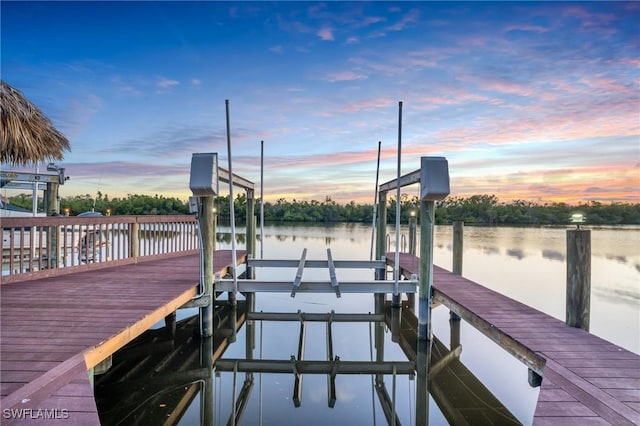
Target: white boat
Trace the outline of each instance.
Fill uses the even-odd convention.
[[[34,215],[32,211],[10,204],[7,200],[0,196],[0,217],[41,217],[47,215],[44,213],[37,213]]]

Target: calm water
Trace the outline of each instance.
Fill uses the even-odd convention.
[[[212,418],[212,424],[226,424],[230,417],[234,391],[237,396],[244,383],[252,382],[241,424],[285,425],[292,424],[324,425],[387,424],[370,375],[339,375],[336,379],[336,402],[334,408],[327,407],[327,375],[304,375],[301,406],[296,408],[292,400],[294,380],[293,374],[218,372],[209,384],[199,378],[187,382],[180,376],[175,380],[164,379],[159,366],[171,364],[167,360],[150,363],[150,373],[139,373],[145,363],[135,358],[133,364],[119,366],[115,355],[110,379],[117,384],[97,381],[96,396],[100,407],[116,406],[122,411],[111,409],[108,421],[114,424],[150,423],[143,420],[165,415],[169,424],[200,424],[202,418]],[[564,320],[566,228],[489,228],[465,227],[463,275],[477,282],[558,318]],[[592,229],[592,276],[591,333],[640,354],[640,227]],[[539,390],[527,384],[527,368],[463,321],[460,326],[460,361],[494,398],[521,424],[531,424]],[[369,227],[355,224],[341,224],[333,226],[269,226],[265,228],[262,250],[265,258],[299,259],[303,249],[308,248],[307,259],[326,259],[326,249],[331,248],[334,260],[369,259],[371,231]],[[339,300],[334,295],[298,294],[294,300],[287,294],[262,293],[257,296],[255,310],[269,312],[374,312],[373,296],[343,294]],[[254,358],[288,360],[298,352],[299,322],[254,322],[255,346],[250,352]],[[367,323],[333,323],[333,353],[342,360],[365,361],[375,359],[374,326]],[[416,381],[413,377],[384,375],[386,389],[393,400],[399,421],[403,424],[415,424]],[[188,328],[179,344],[172,341],[170,346],[176,354],[164,358],[192,360],[171,368],[191,371],[204,366],[198,363],[199,344]],[[305,360],[326,360],[326,327],[324,323],[307,323]],[[452,227],[436,227],[434,263],[447,269],[451,267]],[[450,347],[450,329],[448,309],[440,307],[433,310],[433,332],[446,348]],[[246,326],[238,331],[235,343],[229,345],[221,358],[246,358]],[[404,354],[387,329],[384,335],[384,361],[407,361]],[[293,280],[296,270],[291,268],[269,269],[261,268],[256,271],[257,278]],[[448,424],[436,398],[429,397],[429,421],[431,425]],[[371,279],[371,271],[338,269],[338,281]],[[147,360],[153,356],[144,351],[160,352],[165,340],[151,335],[148,349],[142,350]],[[325,269],[304,269],[304,279],[326,280],[329,276]],[[114,388],[142,394],[138,401],[116,400]],[[395,249],[395,229],[389,226],[391,249]],[[230,248],[229,238],[222,238],[217,248]],[[207,411],[202,400],[212,400],[213,410]],[[195,310],[182,310],[179,317],[193,315]],[[409,229],[402,227],[400,232],[406,235]]]

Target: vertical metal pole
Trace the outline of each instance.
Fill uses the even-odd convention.
[[[435,207],[435,201],[425,200],[421,200],[420,205],[420,223],[421,227],[419,273],[419,307],[418,330],[419,339],[424,340],[431,340],[431,288],[433,281],[433,231]]]
[[[33,182],[32,199],[32,215],[35,217],[37,214],[38,208],[38,187],[39,183],[36,181]],[[35,174],[39,174],[39,168],[36,164],[35,169]],[[33,243],[30,247],[34,247]],[[35,232],[31,234],[35,235]]]
[[[378,193],[379,169],[380,165],[381,141],[379,141],[378,144],[377,165],[376,170],[376,175],[374,197],[373,205],[372,226],[371,242],[370,255],[370,260],[373,260],[374,241],[375,229],[377,225],[376,222],[377,207]]]
[[[215,239],[216,233],[214,215],[214,197],[200,197],[199,225],[201,232],[203,256],[203,271],[202,284],[204,293],[210,297],[210,305],[200,308],[201,335],[204,337],[209,337],[213,335],[214,284],[213,281],[215,272],[214,267]]]
[[[302,388],[303,376],[301,373],[296,373],[294,383],[293,397],[292,397],[295,407],[301,407]],[[300,325],[300,330],[298,352],[297,360],[302,361],[304,357],[305,349],[306,323],[304,320],[301,320]]]
[[[385,322],[381,321],[374,322],[376,357],[376,361],[380,362],[384,360],[384,344]],[[374,308],[376,314],[385,314],[385,302],[383,293],[376,293],[374,297]],[[383,383],[384,377],[382,374],[376,374],[375,379],[375,384]]]
[[[230,302],[235,303],[236,302],[235,298],[238,287],[236,267],[237,267],[237,259],[235,235],[235,214],[234,209],[233,186],[232,156],[230,130],[229,105],[229,100],[225,100],[226,118],[227,145],[228,157],[229,185],[230,220],[231,224],[232,261],[232,272],[234,288],[233,291],[233,297],[229,297]]]
[[[262,139],[261,144],[261,162],[260,195],[260,258],[263,259],[264,230],[264,142]]]
[[[583,329],[589,332],[590,314],[591,265],[591,249],[590,230],[578,229],[567,230],[567,275],[566,298],[566,321],[567,325]]]
[[[386,255],[386,228],[387,210],[386,206],[387,202],[387,191],[380,191],[378,195],[378,212],[376,238],[376,260],[382,260]],[[376,359],[382,360],[384,352],[384,323],[380,322],[376,322],[375,327]],[[379,314],[384,313],[384,306],[386,295],[383,293],[374,293],[375,312]],[[386,280],[386,265],[381,269],[375,269],[375,280]],[[376,382],[382,380],[382,375],[376,377]]]
[[[402,100],[399,104],[398,133],[397,171],[396,211],[396,226],[395,235],[396,245],[394,265],[394,291],[392,299],[392,307],[400,307],[401,303],[401,296],[398,291],[399,279],[400,274],[399,269],[400,220],[401,210],[401,188],[400,184],[401,172],[401,162],[402,128]]]
[[[247,197],[246,214],[246,249],[248,257],[255,258],[255,208],[254,191],[251,189],[247,189],[246,192]],[[253,279],[253,269],[247,266],[246,273],[246,279]]]
[[[246,359],[253,359],[253,351],[255,348],[255,341],[256,337],[255,329],[256,325],[254,320],[246,320],[246,340],[245,355]],[[251,292],[246,294],[246,313],[253,312],[255,311],[255,293]]]

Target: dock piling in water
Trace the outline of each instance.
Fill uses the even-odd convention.
[[[591,255],[590,230],[578,229],[567,230],[567,277],[566,300],[566,324],[570,326],[583,329],[589,332],[590,308],[591,268]]]
[[[203,271],[202,284],[203,288],[199,291],[209,296],[211,301],[214,300],[214,258],[216,229],[214,207],[214,199],[211,195],[206,197],[201,197],[200,217],[199,224],[201,232],[203,256]],[[204,337],[209,337],[213,335],[213,301],[208,305],[200,308],[201,326],[201,335]]]
[[[464,234],[464,221],[453,221],[453,245],[452,249],[453,253],[452,268],[452,273],[456,275],[462,276],[463,264],[463,256]],[[450,310],[450,319],[453,320],[461,320],[456,313]]]
[[[462,275],[463,263],[463,245],[464,239],[463,235],[464,231],[464,221],[453,221],[453,257],[452,272],[457,275]]]

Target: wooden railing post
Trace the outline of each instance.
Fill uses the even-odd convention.
[[[138,263],[138,258],[140,254],[139,224],[136,217],[133,223],[130,224],[129,235],[130,233],[130,256],[134,259],[134,263]]]
[[[591,268],[591,255],[590,230],[578,229],[567,230],[567,277],[566,300],[566,324],[573,327],[581,328],[589,332],[590,308]]]

